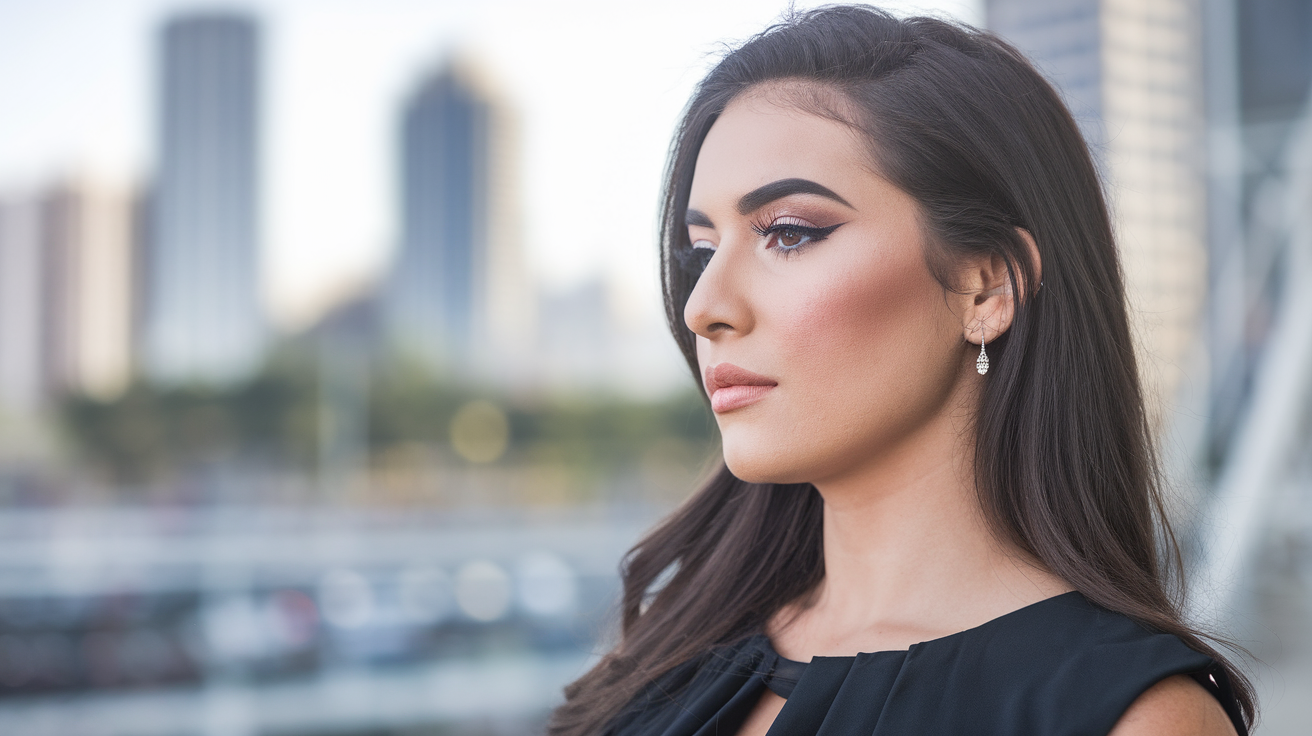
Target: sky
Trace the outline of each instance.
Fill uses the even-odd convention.
[[[259,19],[263,35],[262,291],[274,322],[293,330],[386,270],[396,242],[397,127],[404,100],[422,78],[455,52],[480,63],[518,122],[524,217],[523,244],[531,275],[548,290],[562,290],[591,279],[604,279],[632,319],[660,321],[655,252],[656,211],[664,157],[677,119],[695,84],[727,46],[764,28],[784,11],[787,3],[758,0],[665,0],[643,3],[596,0],[272,0],[220,5],[157,0],[0,0],[0,196],[34,190],[64,176],[86,175],[135,187],[148,183],[153,164],[155,50],[158,27],[173,13],[218,7],[244,9]],[[881,4],[897,14],[931,13],[982,24],[981,0],[905,0]],[[798,1],[798,9],[821,3]]]

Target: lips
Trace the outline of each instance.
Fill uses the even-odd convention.
[[[712,409],[717,413],[723,413],[752,404],[758,401],[779,384],[774,380],[729,363],[721,363],[708,367],[705,372],[705,385],[711,400]]]

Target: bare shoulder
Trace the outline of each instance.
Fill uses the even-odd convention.
[[[1159,682],[1140,695],[1124,713],[1108,736],[1235,736],[1236,731],[1219,702],[1198,683],[1186,675],[1175,675]]]

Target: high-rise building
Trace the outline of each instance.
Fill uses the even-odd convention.
[[[400,133],[400,245],[382,300],[385,329],[393,346],[436,367],[463,373],[475,368],[483,378],[507,378],[486,373],[507,361],[498,360],[524,345],[531,326],[533,295],[527,285],[518,238],[519,213],[514,123],[505,105],[499,101],[486,80],[469,61],[457,59],[443,65],[420,83],[404,105]]]
[[[65,179],[46,190],[11,196],[0,202],[0,357],[0,411],[30,418],[67,394],[79,394],[105,399],[116,397],[129,383],[133,367],[137,217],[135,196],[128,187],[85,177]]]
[[[1141,371],[1155,421],[1162,419],[1163,403],[1173,401],[1198,334],[1207,284],[1207,193],[1202,55],[1201,0],[987,0],[987,25],[1027,54],[1064,95],[1103,174],[1123,264],[1132,323],[1141,357]]]
[[[8,195],[0,204],[0,415],[32,416],[41,408],[44,396],[41,338],[42,268],[40,226],[40,208],[36,197],[25,193]]]
[[[83,178],[59,183],[42,197],[40,232],[42,257],[41,304],[42,370],[45,393],[52,398],[69,393],[79,393],[103,399],[113,398],[127,387],[133,368],[136,248],[136,202],[132,192],[125,187]]]
[[[143,341],[145,373],[153,379],[168,382],[222,382],[238,378],[258,366],[268,337],[258,291],[258,196],[260,64],[259,34],[255,21],[244,15],[215,12],[177,16],[165,24],[160,35],[158,91],[158,155],[149,244]]]

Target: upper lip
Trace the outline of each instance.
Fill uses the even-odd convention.
[[[755,373],[730,363],[720,363],[705,368],[705,383],[708,395],[721,388],[737,385],[770,386],[777,386],[777,381]]]

